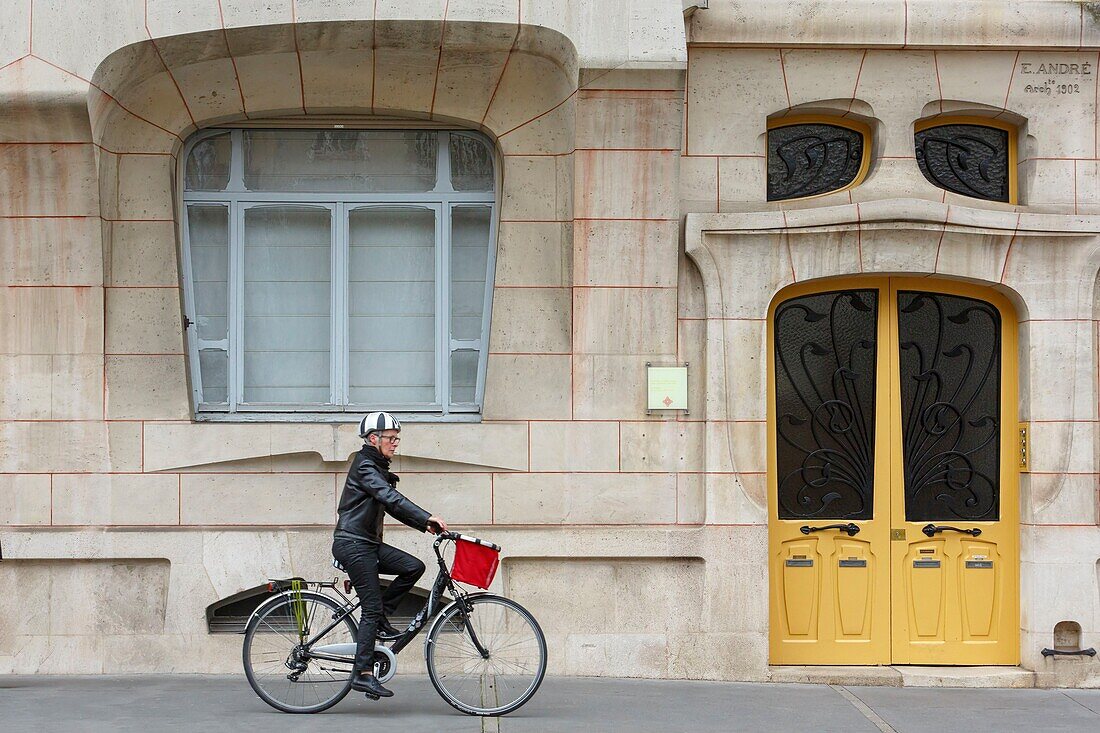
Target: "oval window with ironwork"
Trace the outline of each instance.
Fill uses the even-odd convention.
[[[937,118],[920,122],[915,127],[915,154],[918,166],[926,179],[939,188],[968,197],[1016,204],[1016,131],[1013,126],[981,118]]]
[[[866,175],[869,166],[870,128],[853,120],[824,118],[790,117],[770,121],[767,135],[767,200],[772,201],[811,197],[842,190],[857,185]]]

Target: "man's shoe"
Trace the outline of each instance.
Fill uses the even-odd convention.
[[[377,699],[381,697],[393,697],[393,692],[382,686],[382,685],[375,676],[371,675],[356,675],[351,684],[352,689],[364,693],[373,699]]]
[[[403,632],[394,627],[384,616],[378,622],[377,632],[378,636],[385,638],[395,638],[401,635]]]

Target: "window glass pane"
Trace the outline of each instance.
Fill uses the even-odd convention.
[[[230,132],[202,140],[193,147],[187,161],[185,173],[185,189],[193,191],[219,191],[225,189],[230,178],[231,139]]]
[[[202,402],[208,404],[223,404],[228,402],[227,378],[228,364],[228,355],[226,351],[218,349],[203,349],[198,352],[202,379]]]
[[[331,216],[327,208],[296,206],[265,206],[246,209],[244,216],[244,352],[243,381],[245,402],[306,403],[327,403],[330,399],[331,298],[330,294]]]
[[[463,134],[450,133],[450,158],[452,187],[457,191],[492,191],[494,186],[492,152],[489,146],[482,138]]]
[[[479,351],[461,350],[451,353],[451,404],[460,404],[464,403],[471,404],[475,402],[477,372],[479,360]]]
[[[429,131],[321,130],[245,130],[244,135],[244,180],[246,188],[253,191],[319,192],[425,192],[435,189],[438,133]]]
[[[192,291],[194,298],[194,323],[190,336],[198,340],[200,379],[202,390],[201,401],[205,403],[223,403],[227,401],[226,384],[226,352],[228,348],[227,291],[228,256],[228,207],[223,205],[191,205],[186,209],[192,274]]]
[[[349,400],[354,404],[434,403],[436,358],[435,329],[435,211],[412,206],[359,208],[349,212],[349,337]]]
[[[485,285],[489,240],[491,207],[486,206],[457,206],[452,208],[451,248],[451,324],[452,338],[463,340],[476,340],[481,338],[484,307]]]

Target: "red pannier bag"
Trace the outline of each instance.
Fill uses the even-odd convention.
[[[459,535],[456,541],[456,551],[450,574],[453,580],[475,586],[484,589],[488,589],[499,566],[501,547],[481,539]]]

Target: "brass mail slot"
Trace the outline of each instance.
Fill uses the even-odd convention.
[[[967,560],[965,564],[966,568],[993,569],[993,561],[989,560]]]
[[[813,559],[799,559],[786,559],[786,567],[813,567]]]
[[[913,561],[913,568],[937,568],[941,567],[941,560],[921,559],[917,559]]]
[[[856,559],[839,559],[839,567],[866,567],[868,562],[864,559]]]

